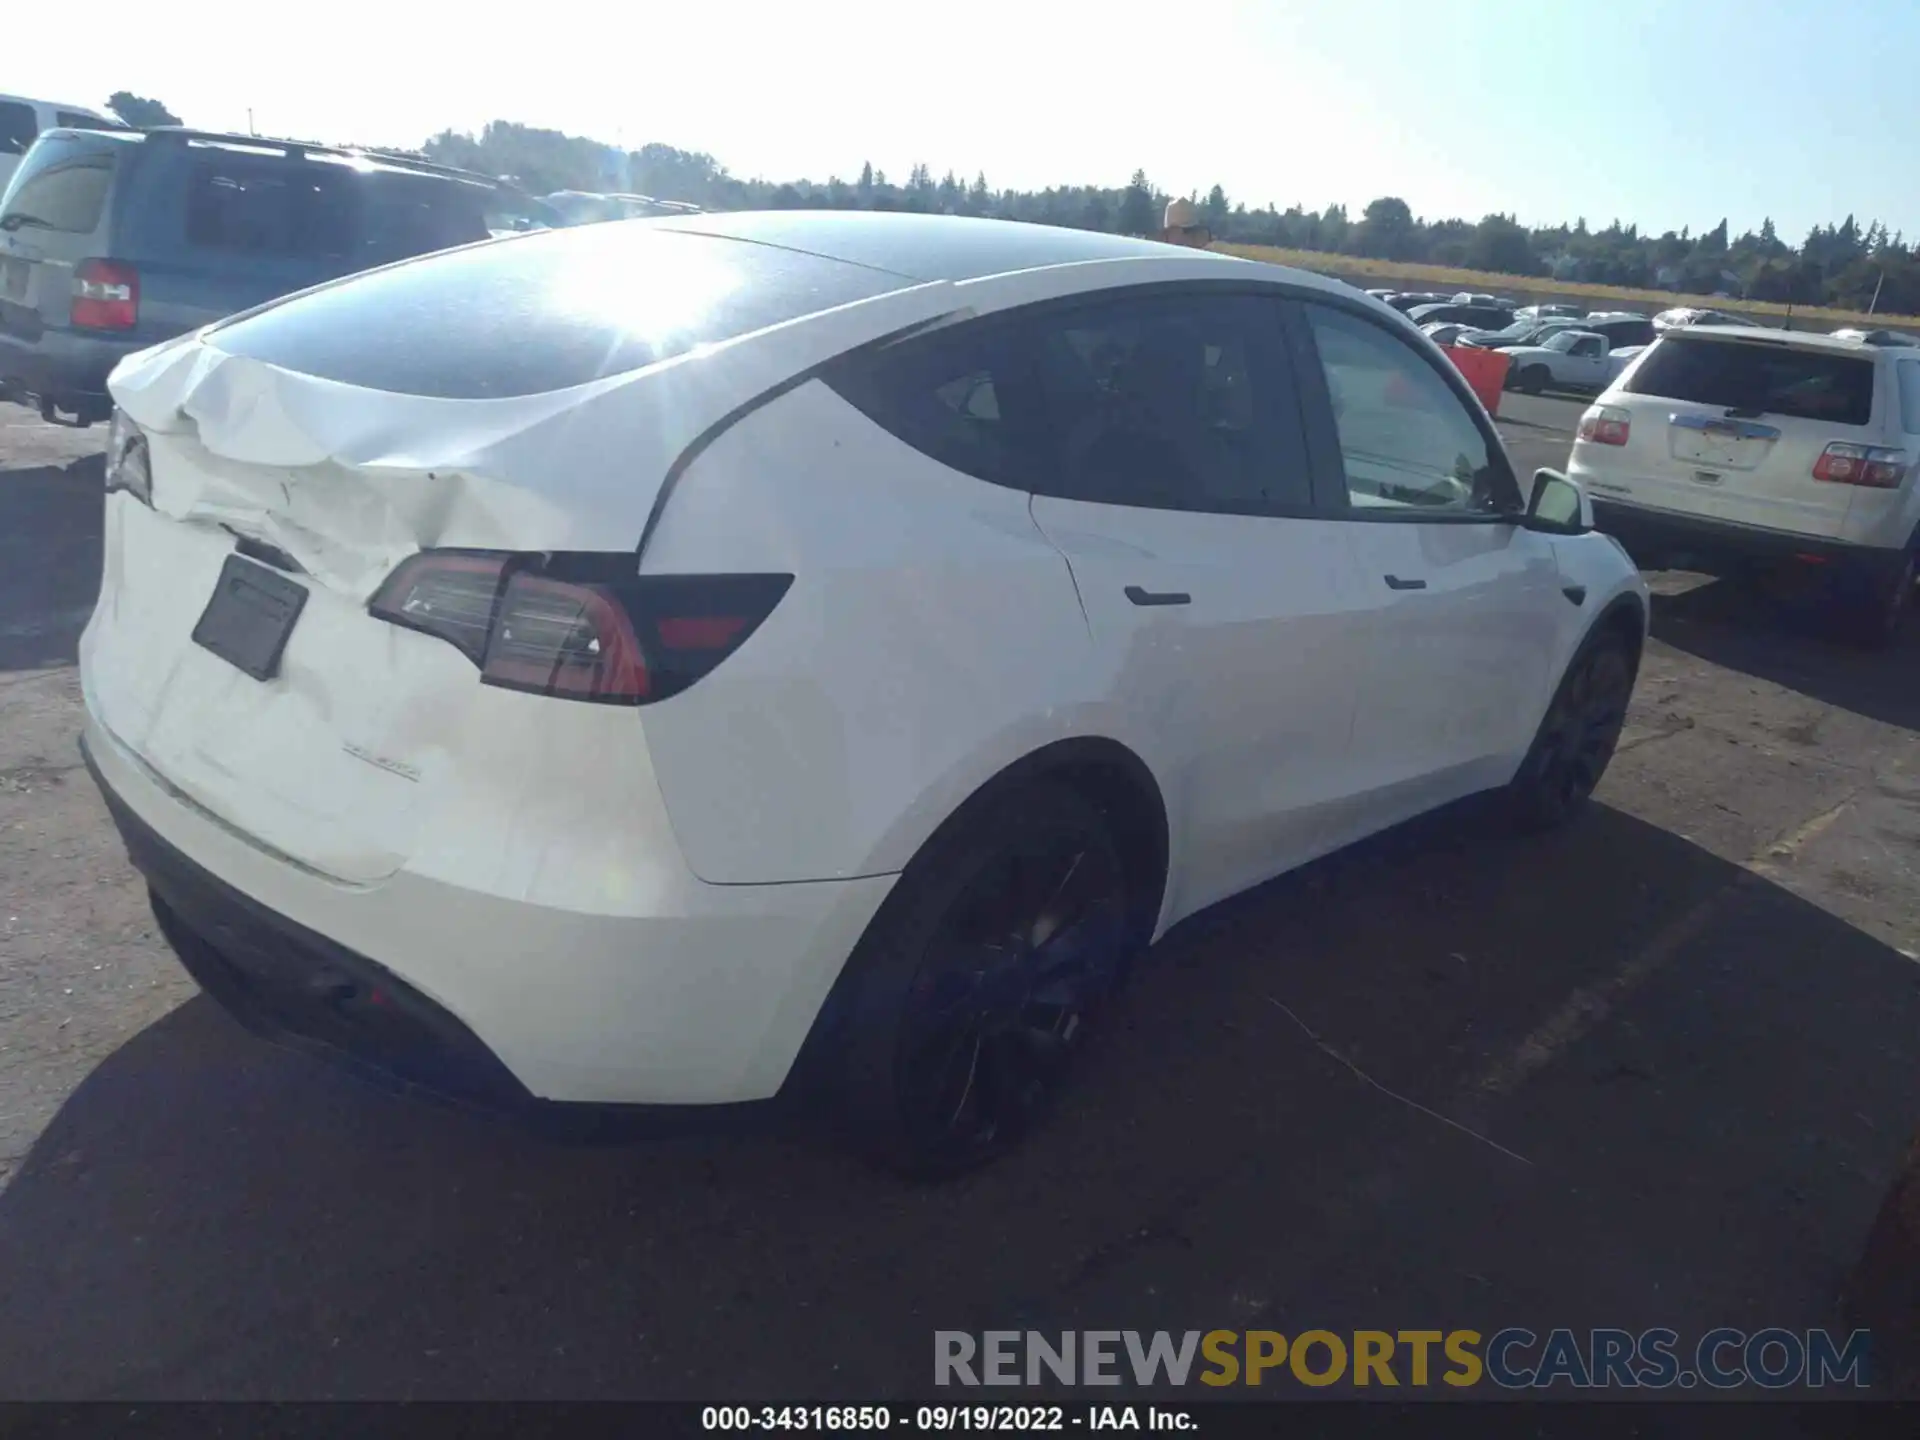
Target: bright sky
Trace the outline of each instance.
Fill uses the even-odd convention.
[[[1198,0],[1099,4],[1044,0],[704,0],[666,4],[542,0],[529,4],[335,0],[314,10],[212,0],[91,0],[83,15],[0,57],[0,91],[95,104],[120,87],[163,100],[191,125],[245,129],[250,106],[261,134],[412,145],[438,130],[505,118],[637,146],[651,140],[711,153],[740,176],[854,179],[864,159],[901,181],[915,162],[1026,189],[1054,183],[1122,183],[1137,166],[1175,193],[1220,183],[1235,201],[1319,207],[1395,193],[1428,218],[1516,211],[1523,223],[1637,221],[1643,229],[1706,228],[1727,215],[1735,235],[1770,214],[1786,240],[1850,211],[1920,238],[1920,158],[1906,58],[1920,53],[1920,4],[1899,0]]]

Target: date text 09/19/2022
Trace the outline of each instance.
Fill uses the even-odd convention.
[[[837,1405],[787,1406],[706,1406],[701,1411],[701,1429],[708,1431],[790,1431],[836,1433],[898,1429],[915,1433],[1137,1430],[1180,1432],[1197,1428],[1191,1412],[1173,1407],[1131,1404],[1067,1406],[1043,1404],[1035,1405],[923,1405],[912,1407]]]

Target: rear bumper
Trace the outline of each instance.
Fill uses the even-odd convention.
[[[1624,504],[1591,496],[1596,527],[1640,552],[1660,551],[1679,552],[1707,566],[1758,560],[1809,560],[1876,581],[1891,580],[1899,571],[1906,553],[1898,548],[1872,547]]]
[[[90,716],[82,749],[135,865],[151,886],[160,923],[183,962],[210,995],[249,1026],[373,1072],[464,1101],[516,1110],[549,1102],[604,1105],[710,1105],[766,1099],[778,1093],[832,984],[894,877],[813,884],[713,887],[692,879],[682,893],[654,895],[651,915],[588,915],[466,890],[404,871],[372,887],[340,884],[263,851],[177,794]]]
[[[0,327],[0,389],[53,402],[62,408],[102,417],[112,409],[105,382],[119,360],[146,346],[146,341],[118,341],[104,337],[84,336],[57,329],[43,329],[33,338],[27,338],[15,328]]]
[[[524,1109],[535,1098],[462,1022],[376,963],[265,908],[193,862],[132,811],[103,778],[85,739],[80,747],[135,867],[147,881],[157,922],[183,964],[200,986],[249,1028],[270,1038],[291,1040],[379,1076],[418,1085],[434,1093],[495,1108]]]

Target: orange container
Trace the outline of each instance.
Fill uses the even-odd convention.
[[[1469,347],[1450,347],[1441,347],[1467,381],[1490,415],[1497,415],[1510,360],[1507,355],[1499,351]]]

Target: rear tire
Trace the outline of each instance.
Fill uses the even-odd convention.
[[[1900,570],[1888,579],[1868,586],[1865,593],[1855,602],[1850,628],[1859,641],[1870,648],[1885,648],[1894,643],[1905,628],[1912,611],[1916,577],[1916,552],[1910,548],[1906,553]]]
[[[887,1167],[914,1178],[944,1178],[978,1167],[1004,1154],[1040,1122],[1064,1083],[1090,1019],[1119,985],[1135,945],[1124,866],[1099,811],[1068,787],[1045,781],[996,799],[917,855],[856,951],[847,1023],[837,1059],[836,1108],[855,1147]]]
[[[1508,798],[1516,821],[1523,830],[1536,831],[1558,827],[1574,817],[1590,797],[1605,772],[1617,745],[1636,671],[1626,643],[1617,635],[1608,633],[1591,638],[1570,662],[1526,757],[1509,788]]]
[[[1526,394],[1537,395],[1545,389],[1551,378],[1550,372],[1541,366],[1528,366],[1521,370],[1518,381],[1519,388]]]

